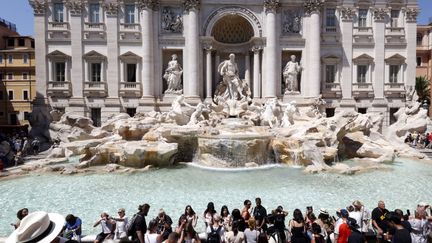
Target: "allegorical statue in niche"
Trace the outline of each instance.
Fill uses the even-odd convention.
[[[298,74],[301,72],[302,68],[296,60],[296,56],[295,55],[291,55],[291,59],[286,65],[283,71],[283,75],[285,84],[285,92],[297,92],[299,91],[298,86]]]
[[[167,82],[168,86],[166,91],[164,92],[167,94],[180,94],[182,91],[181,78],[183,71],[181,66],[178,62],[176,53],[172,55],[172,59],[173,60],[169,61],[168,66],[164,73],[163,77]]]
[[[226,60],[219,64],[218,69],[219,74],[223,77],[223,83],[227,88],[225,94],[221,94],[226,100],[230,99],[235,100],[240,99],[238,98],[242,99],[246,96],[243,93],[243,82],[239,77],[239,73],[237,64],[235,61],[235,55],[231,53],[229,56],[229,60]]]

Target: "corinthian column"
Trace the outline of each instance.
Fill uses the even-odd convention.
[[[206,54],[206,98],[211,98],[212,96],[212,55],[212,47],[211,45],[207,45],[205,48]]]
[[[264,49],[264,57],[266,65],[265,79],[263,81],[267,84],[263,86],[263,97],[266,98],[277,97],[278,93],[278,82],[280,82],[279,62],[280,56],[279,39],[278,37],[276,19],[277,21],[277,11],[281,5],[279,0],[266,0],[264,3],[264,8],[266,15],[266,37],[267,39],[266,46]]]
[[[309,24],[308,28],[310,29],[308,32],[309,36],[307,38],[306,48],[308,51],[308,66],[305,68],[309,75],[307,80],[305,80],[305,84],[301,84],[302,90],[302,94],[307,97],[315,97],[319,96],[320,92],[320,79],[321,75],[320,50],[320,14],[323,3],[322,0],[307,0],[304,4],[305,12],[305,16],[309,18]]]
[[[142,38],[142,49],[143,47],[142,56],[142,90],[143,98],[148,98],[152,99],[154,96],[154,84],[155,80],[154,75],[154,59],[153,36],[153,10],[157,9],[158,5],[158,0],[142,0],[140,3],[141,16]]]
[[[200,50],[199,45],[199,30],[198,17],[200,2],[200,0],[184,0],[183,2],[185,13],[183,16],[184,20],[184,29],[185,45],[183,54],[184,56],[184,96],[191,98],[199,98],[199,62],[200,64],[199,55]]]

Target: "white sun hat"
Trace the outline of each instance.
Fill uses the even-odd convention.
[[[57,237],[61,231],[63,227],[65,222],[65,218],[61,215],[56,213],[47,213],[42,211],[38,211],[29,214],[21,220],[20,225],[11,235],[7,238],[6,243],[21,243],[28,242],[49,243]]]

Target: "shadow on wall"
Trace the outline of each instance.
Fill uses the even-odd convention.
[[[42,151],[46,150],[50,148],[53,142],[49,131],[50,124],[52,123],[53,119],[50,113],[51,109],[45,97],[37,91],[36,97],[33,101],[33,107],[32,112],[30,115],[29,120],[31,127],[29,135],[33,139],[37,138],[40,142],[40,150]]]

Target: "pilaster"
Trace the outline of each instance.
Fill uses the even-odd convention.
[[[388,16],[389,9],[385,8],[373,8],[372,10],[374,21],[373,26],[374,24],[374,31],[375,47],[374,52],[375,50],[374,68],[369,68],[370,73],[374,70],[373,80],[372,81],[374,93],[374,99],[383,99],[384,97],[385,70],[385,22]]]
[[[281,55],[279,40],[279,37],[277,29],[277,17],[278,11],[281,5],[279,0],[266,0],[264,3],[265,18],[266,28],[266,45],[264,48],[264,56],[266,67],[265,77],[263,81],[267,84],[263,86],[262,94],[264,98],[272,98],[276,97],[281,93],[278,90],[279,85],[278,85],[281,81],[278,65]]]
[[[76,2],[67,2],[66,6],[67,6],[71,14],[70,19],[71,45],[71,65],[68,65],[68,62],[66,62],[66,71],[67,73],[70,66],[70,73],[72,88],[72,98],[83,98],[83,87],[84,83],[83,70],[83,58],[82,35],[82,11],[84,6],[81,0]],[[82,100],[82,105],[84,105],[84,100]]]
[[[406,63],[407,67],[406,72],[405,85],[415,86],[416,70],[416,39],[417,17],[419,13],[419,10],[415,8],[404,8],[405,20],[405,36],[407,45],[406,50],[407,55],[406,58]]]
[[[339,9],[339,11],[342,20],[340,25],[342,34],[342,45],[343,53],[342,64],[341,87],[342,95],[342,99],[352,99],[352,91],[353,77],[352,73],[353,69],[353,19],[355,15],[355,9],[352,7],[343,7]]]
[[[119,59],[118,36],[118,13],[119,7],[118,3],[112,2],[110,3],[106,3],[104,6],[106,14],[106,21],[107,49],[109,50],[107,53],[107,78],[106,78],[108,90],[108,98],[119,98],[119,92],[120,80],[122,80],[118,72],[119,68]],[[120,66],[120,70],[124,67]]]
[[[183,0],[184,14],[183,16],[184,20],[184,29],[185,45],[183,53],[184,61],[184,90],[184,94],[186,98],[198,99],[200,98],[199,71],[199,66],[200,62],[199,55],[200,46],[199,39],[199,25],[198,20],[200,4],[200,0]]]

